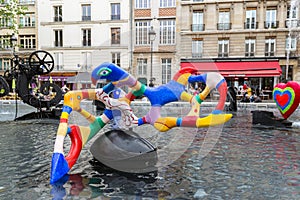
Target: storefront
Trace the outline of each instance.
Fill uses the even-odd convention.
[[[45,82],[49,82],[54,83],[61,87],[62,87],[66,84],[67,84],[67,80],[68,78],[76,75],[78,73],[76,72],[53,72],[48,75],[42,75],[38,77],[39,84],[41,84]],[[69,87],[71,85],[66,85]]]
[[[189,61],[189,62],[182,60],[181,64],[181,68],[188,67],[194,67],[198,69],[199,73],[214,72],[219,72],[225,77],[228,84],[237,88],[245,83],[246,83],[255,89],[262,90],[272,90],[275,85],[279,82],[279,77],[281,76],[282,72],[281,68],[279,64],[278,60],[248,61],[235,61],[237,60],[229,61],[195,62]]]

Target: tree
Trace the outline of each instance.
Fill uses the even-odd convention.
[[[0,4],[2,5],[0,8],[0,15],[2,19],[6,19],[9,20],[8,26],[7,28],[12,30],[14,34],[15,33],[18,33],[19,25],[19,21],[18,23],[19,16],[20,16],[24,15],[26,10],[28,10],[27,6],[19,5],[19,0],[0,0]],[[3,21],[2,22],[3,24]]]

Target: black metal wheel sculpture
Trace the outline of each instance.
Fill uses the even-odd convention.
[[[4,78],[5,77],[0,76],[0,97],[3,97],[9,94],[9,88],[10,90],[9,85],[7,82]]]
[[[62,99],[63,93],[61,89],[58,85],[51,83],[45,83],[40,87],[40,91],[44,96],[48,96],[49,98],[44,100],[49,101],[50,106],[54,106],[58,104]]]
[[[49,73],[53,70],[54,66],[54,60],[51,54],[47,52],[42,50],[39,50],[32,53],[29,58],[29,64],[30,68],[34,70],[35,74],[40,75],[48,74]]]

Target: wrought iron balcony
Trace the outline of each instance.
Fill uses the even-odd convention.
[[[54,18],[54,22],[62,22],[62,16],[55,16]]]
[[[300,27],[300,20],[296,19],[287,19],[285,22],[286,29],[287,28],[293,28]]]
[[[62,47],[63,46],[63,42],[61,41],[54,41],[54,46],[57,47]]]
[[[265,21],[264,24],[265,29],[274,28],[272,29],[277,28],[278,28],[279,24],[279,21]]]
[[[120,20],[120,15],[111,15],[111,20]]]
[[[192,58],[202,58],[202,53],[192,53]]]
[[[255,53],[253,52],[245,52],[245,57],[254,57]]]
[[[220,30],[230,30],[231,28],[231,23],[218,23],[217,25],[217,29]]]
[[[220,52],[222,53],[218,53],[218,57],[220,58],[224,58],[229,56],[228,52]]]
[[[192,24],[191,26],[191,30],[196,32],[197,31],[204,31],[205,25],[206,24]]]
[[[91,16],[82,16],[82,21],[91,21]]]
[[[250,23],[246,22],[244,24],[244,29],[257,29],[258,25],[258,22],[254,22]]]
[[[273,51],[269,51],[271,52],[265,52],[265,56],[267,57],[271,57],[275,56],[275,52]]]

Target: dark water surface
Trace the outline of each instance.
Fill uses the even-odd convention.
[[[208,129],[193,129],[189,131],[177,129],[183,135],[191,137],[191,141],[186,149],[172,162],[168,165],[161,165],[156,173],[151,173],[144,175],[133,175],[129,176],[111,171],[105,171],[101,168],[96,168],[91,164],[92,156],[86,147],[83,151],[77,163],[64,184],[53,186],[49,184],[49,179],[51,159],[58,123],[54,120],[35,120],[16,122],[8,120],[0,122],[0,199],[117,199],[233,199],[300,199],[300,129],[283,130],[268,128],[258,128],[251,125],[252,117],[250,111],[243,110],[238,112],[231,121],[224,125],[219,138],[209,153],[204,157],[199,156],[200,152],[200,147],[203,143]],[[167,159],[173,155],[168,153],[164,145],[172,143],[174,139],[167,133],[160,133],[159,142],[155,132],[150,139],[156,138],[153,143],[161,150],[162,158]],[[180,144],[175,143],[180,149]],[[184,137],[180,140],[184,142]]]

